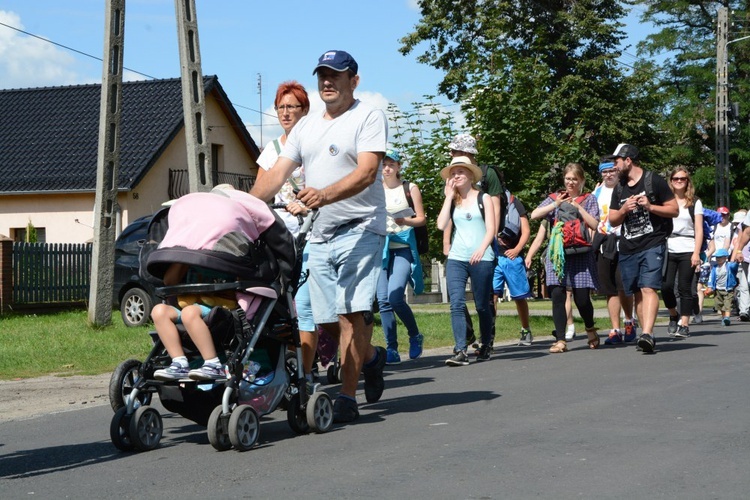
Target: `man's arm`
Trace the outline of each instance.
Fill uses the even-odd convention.
[[[280,156],[271,169],[258,176],[255,183],[251,189],[250,194],[266,202],[271,202],[275,196],[292,173],[299,165],[287,157]]]
[[[357,166],[355,170],[338,181],[322,189],[308,188],[303,189],[298,195],[298,199],[304,203],[308,208],[318,208],[353,196],[374,183],[377,177],[378,169],[385,152],[360,152],[357,157]]]
[[[742,249],[747,245],[750,240],[750,226],[746,226],[743,230],[739,235],[732,259],[738,262],[743,262]]]

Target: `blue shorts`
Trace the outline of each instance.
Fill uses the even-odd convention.
[[[378,281],[381,271],[385,236],[357,227],[348,226],[336,232],[328,241],[310,243],[308,266],[311,278],[309,285],[313,317],[316,324],[337,323],[339,315],[368,311],[372,311]]]
[[[505,285],[507,284],[510,294],[512,300],[519,300],[528,298],[532,296],[527,276],[527,272],[524,259],[519,256],[512,260],[501,254],[494,269],[493,282],[494,295],[503,295]]]
[[[213,308],[202,304],[195,303],[197,304],[191,304],[200,307],[201,313],[201,318],[205,319]],[[181,316],[182,310],[176,307],[174,308],[177,312],[177,319],[175,320],[175,324],[182,324]],[[188,307],[190,306],[185,306]]]
[[[662,284],[663,267],[665,260],[666,250],[666,246],[663,244],[632,254],[619,254],[619,267],[622,279],[623,289],[626,295],[630,296],[644,288],[650,288],[656,290],[661,290]]]
[[[297,291],[295,297],[295,305],[298,318],[298,327],[300,331],[315,332],[316,330],[315,323],[313,319],[311,306],[309,289],[310,285],[309,275],[307,280]],[[309,248],[309,244],[303,249],[303,258],[301,271],[303,274],[308,270]]]

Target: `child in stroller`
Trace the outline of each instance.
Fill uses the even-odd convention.
[[[265,203],[243,192],[216,189],[211,193],[194,193],[184,196],[155,216],[149,227],[149,241],[143,246],[141,272],[147,278],[163,280],[165,285],[179,280],[184,269],[200,268],[222,273],[225,279],[220,283],[191,283],[160,287],[157,292],[168,298],[186,295],[199,295],[185,302],[186,311],[195,311],[193,320],[204,315],[194,302],[206,303],[229,292],[230,308],[214,307],[206,317],[208,327],[175,336],[171,328],[177,328],[172,320],[153,337],[156,344],[143,364],[130,359],[119,366],[110,383],[110,395],[116,412],[110,426],[112,443],[121,450],[148,450],[157,447],[163,430],[158,410],[149,406],[151,393],[157,392],[164,408],[208,427],[209,442],[218,450],[248,450],[257,442],[259,431],[258,418],[278,408],[281,399],[287,399],[287,420],[295,432],[326,432],[332,423],[332,404],[328,395],[321,392],[307,394],[302,368],[300,342],[292,299],[300,264],[294,241],[284,225]],[[197,369],[190,378],[166,374],[181,352]],[[285,353],[289,345],[295,346],[298,371],[288,370]],[[213,376],[196,363],[211,364],[224,373],[225,380]],[[174,309],[165,305],[161,310],[171,319]],[[132,380],[132,388],[125,394],[126,380]]]

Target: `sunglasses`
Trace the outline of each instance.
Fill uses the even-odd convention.
[[[671,180],[673,182],[687,182],[688,178],[686,177],[672,177]]]

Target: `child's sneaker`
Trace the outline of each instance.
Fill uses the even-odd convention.
[[[682,339],[689,338],[690,336],[689,329],[687,326],[681,325],[678,328],[677,332],[675,333],[674,337],[678,339]]]
[[[423,352],[423,345],[424,337],[421,333],[417,335],[409,338],[409,344],[410,342],[409,351],[409,356],[412,361],[421,357]]]
[[[623,341],[626,343],[635,342],[637,335],[637,327],[634,321],[626,321],[624,330]]]
[[[608,338],[604,342],[605,345],[617,345],[623,343],[623,338],[621,333],[616,329],[612,329],[609,333]]]
[[[520,346],[528,346],[532,345],[533,339],[533,335],[529,329],[522,328],[520,334],[520,338],[518,344]]]
[[[724,317],[723,320],[723,325],[726,326],[730,326],[731,322],[730,318],[728,317]]]
[[[214,380],[225,379],[226,375],[222,366],[204,363],[202,367],[195,369],[189,371],[188,377],[193,380]]]
[[[387,349],[386,352],[386,364],[389,365],[393,365],[400,364],[401,362],[400,354],[395,350],[393,349]]]
[[[668,334],[670,337],[674,337],[679,327],[679,322],[678,324],[679,317],[677,316],[671,316],[669,321],[668,328]]]
[[[165,381],[179,380],[179,379],[187,377],[189,372],[188,367],[183,367],[178,363],[174,362],[168,367],[163,369],[159,369],[154,372],[154,378],[158,380]]]
[[[565,338],[566,342],[574,341],[576,333],[575,330],[575,325],[567,325],[566,329]]]

